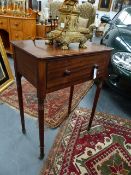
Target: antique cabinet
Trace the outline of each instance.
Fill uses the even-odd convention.
[[[12,49],[10,43],[11,40],[23,40],[34,39],[36,36],[36,18],[34,17],[20,17],[14,16],[0,15],[0,34],[2,38],[5,48],[7,52],[12,53]]]
[[[37,24],[36,27],[36,37],[39,38],[47,38],[47,33],[51,31],[51,25],[50,24],[46,24],[45,26],[45,24],[41,25],[42,24]]]

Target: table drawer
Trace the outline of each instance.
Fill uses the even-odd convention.
[[[75,84],[79,82],[86,81],[92,79],[93,79],[93,74],[94,66],[97,65],[98,65],[98,71],[97,78],[100,77],[105,76],[106,71],[104,67],[108,65],[108,60],[105,54],[101,54],[101,55],[98,54],[97,56],[93,55],[88,57],[86,56],[70,59],[70,58],[65,59],[61,60],[53,61],[48,62],[47,69],[47,89],[51,89],[54,88],[59,89],[59,87],[65,86],[67,83],[67,85],[72,84],[73,81]]]
[[[23,38],[23,33],[20,31],[15,31],[17,32],[12,32],[12,36],[11,34],[12,37],[12,40],[22,40]]]
[[[10,22],[11,29],[19,31],[20,30],[22,30],[22,20],[16,19],[11,19]]]
[[[8,25],[8,21],[9,20],[0,18],[0,28],[3,29],[7,29]]]

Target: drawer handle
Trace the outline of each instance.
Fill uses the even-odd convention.
[[[3,24],[2,20],[1,22],[0,20],[0,24]]]
[[[18,34],[16,34],[15,37],[18,38]]]
[[[71,71],[69,70],[65,70],[64,73],[65,76],[69,76],[71,73]]]
[[[15,23],[15,26],[18,26],[18,23]]]

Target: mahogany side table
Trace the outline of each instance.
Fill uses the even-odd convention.
[[[77,44],[71,44],[69,50],[62,50],[56,46],[46,45],[44,40],[39,40],[35,41],[29,40],[25,40],[21,41],[12,41],[14,58],[15,73],[16,77],[18,95],[20,112],[22,128],[22,132],[26,134],[25,126],[24,115],[22,94],[21,77],[25,77],[37,90],[38,104],[38,114],[39,128],[40,150],[40,158],[43,158],[44,154],[44,138],[43,140],[44,134],[44,100],[47,93],[55,91],[63,88],[70,87],[70,93],[68,113],[69,114],[71,110],[71,106],[74,87],[74,85],[93,79],[94,67],[98,69],[96,77],[100,81],[97,85],[96,93],[94,99],[91,116],[89,121],[88,130],[90,129],[93,119],[95,112],[96,107],[102,85],[103,80],[107,77],[108,73],[108,67],[109,61],[111,57],[111,53],[112,49],[105,46],[93,44],[88,42],[87,45],[87,49],[79,49]]]

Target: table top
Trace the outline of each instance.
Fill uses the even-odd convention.
[[[69,46],[69,50],[62,50],[61,48],[54,44],[55,45],[49,45],[45,43],[45,40],[34,40],[36,41],[28,40],[20,40],[16,41],[11,41],[11,44],[16,47],[25,52],[26,52],[31,55],[37,58],[38,59],[48,59],[48,60],[53,58],[57,58],[58,59],[62,57],[69,56],[82,55],[86,54],[85,55],[89,54],[88,55],[96,53],[103,52],[107,51],[107,52],[112,50],[112,48],[104,46],[105,45],[100,45],[89,42],[86,43],[87,47],[86,49],[80,49],[78,44],[76,43],[71,43]]]

